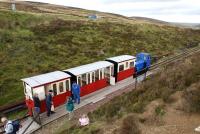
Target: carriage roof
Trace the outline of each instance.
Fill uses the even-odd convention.
[[[35,76],[27,78],[21,79],[23,81],[29,85],[29,86],[34,87],[46,84],[52,82],[60,80],[71,77],[70,75],[61,71],[56,71],[48,73]]]
[[[108,58],[105,60],[110,60],[115,62],[119,62],[117,63],[121,62],[133,59],[135,59],[135,57],[130,55],[119,55],[121,56],[110,57],[112,58]]]
[[[88,64],[73,68],[65,70],[63,71],[69,72],[75,75],[78,75],[93,71],[103,68],[105,68],[109,66],[113,65],[113,64],[107,61],[100,61],[96,62]]]

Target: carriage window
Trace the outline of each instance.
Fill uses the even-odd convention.
[[[78,83],[81,87],[82,85],[81,80],[81,76],[78,76]]]
[[[124,69],[124,65],[123,64],[119,66],[119,71],[123,71]]]
[[[134,66],[134,62],[132,60],[130,63],[130,68],[133,68]]]
[[[104,78],[103,73],[103,69],[101,69],[100,72],[100,79],[103,79]]]
[[[92,72],[92,82],[95,82],[95,72]]]
[[[66,83],[66,89],[68,92],[70,88],[69,87],[69,80],[66,80],[65,85]]]
[[[82,86],[86,85],[87,84],[86,81],[86,74],[83,74],[82,77]]]
[[[54,84],[53,85],[53,93],[55,97],[57,94],[57,87],[56,83]]]
[[[96,70],[95,73],[95,79],[96,81],[99,80],[99,70]]]
[[[64,92],[63,82],[60,82],[59,85],[59,91],[60,93]]]
[[[111,77],[110,76],[110,67],[106,67],[106,68],[104,72],[105,75],[103,75],[107,78]]]
[[[88,79],[87,84],[91,83],[90,73],[88,73],[87,76],[87,78],[88,76],[87,81]]]
[[[126,68],[128,68],[128,62],[126,62]]]

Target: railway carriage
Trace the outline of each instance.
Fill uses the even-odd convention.
[[[32,115],[32,110],[34,106],[33,97],[34,94],[37,93],[39,98],[41,101],[41,112],[47,111],[46,110],[45,95],[47,94],[49,90],[53,90],[53,102],[55,107],[56,107],[62,104],[66,101],[66,97],[71,95],[70,94],[71,87],[70,85],[71,81],[70,80],[71,76],[61,71],[56,71],[52,72],[40,75],[22,79],[24,87],[24,91],[26,98],[26,104],[29,110],[29,114]]]
[[[100,62],[96,62],[89,64],[88,64],[73,68],[65,70],[63,71],[71,75],[71,81],[76,81],[80,86],[81,87],[80,96],[83,96],[98,90],[107,86],[111,83],[111,79],[113,78],[114,66],[112,63],[105,61],[98,61]]]
[[[84,65],[61,71],[56,71],[27,78],[22,79],[24,88],[24,93],[26,97],[26,104],[29,110],[29,114],[32,115],[32,111],[34,106],[33,97],[34,94],[37,93],[41,102],[41,112],[46,111],[46,105],[45,101],[46,95],[49,90],[53,90],[53,102],[55,107],[64,104],[67,98],[67,97],[71,96],[71,90],[72,82],[75,81],[79,84],[81,88],[80,92],[80,96],[83,96],[89,94],[105,87],[109,85],[115,85],[115,83],[122,80],[134,75],[139,72],[145,69],[146,71],[150,66],[150,55],[146,53],[139,53],[136,58],[130,55],[124,55],[108,58],[104,61],[100,61],[89,64]]]
[[[105,60],[108,61],[114,64],[114,72],[115,82],[120,81],[129,77],[133,75],[134,75],[135,71],[134,65],[135,67],[135,62],[136,58],[134,56],[128,55],[121,55],[119,56],[108,58]]]

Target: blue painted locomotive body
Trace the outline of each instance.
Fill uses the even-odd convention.
[[[136,72],[137,74],[147,71],[150,67],[151,63],[151,59],[150,54],[146,53],[140,53],[136,55],[136,61],[135,66]]]

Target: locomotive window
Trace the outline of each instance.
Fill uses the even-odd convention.
[[[57,85],[55,84],[53,84],[53,93],[55,97],[57,94]]]
[[[96,81],[99,80],[99,70],[96,70],[95,73],[95,79]]]
[[[63,82],[60,82],[59,85],[59,91],[60,93],[64,92]]]
[[[69,80],[66,80],[65,85],[66,83],[66,89],[68,92],[70,88],[69,87]]]
[[[82,77],[82,86],[86,85],[87,84],[86,81],[86,74],[83,74]]]
[[[123,71],[124,69],[124,65],[123,64],[119,66],[119,71]]]

